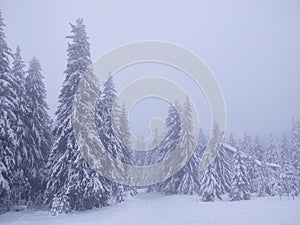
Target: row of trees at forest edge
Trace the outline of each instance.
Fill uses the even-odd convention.
[[[65,77],[59,98],[55,121],[53,125],[47,112],[46,91],[40,65],[38,59],[32,58],[26,71],[19,47],[13,55],[6,41],[3,19],[0,13],[0,197],[0,210],[19,210],[25,207],[50,209],[53,214],[101,207],[124,201],[124,195],[129,194],[133,195],[137,193],[137,187],[131,187],[113,182],[101,176],[92,169],[84,159],[75,140],[72,125],[72,109],[76,86],[83,75],[91,64],[90,47],[83,19],[78,19],[75,24],[71,26],[71,34],[67,36],[68,44]],[[206,144],[206,136],[200,132],[196,150],[193,156],[189,161],[178,173],[159,183],[146,187],[149,192],[155,192],[163,194],[197,194],[204,201],[222,200],[226,194],[232,200],[250,199],[252,195],[264,196],[269,195],[286,194],[294,196],[298,194],[300,159],[300,122],[295,120],[292,124],[291,134],[278,144],[272,136],[265,146],[258,136],[253,140],[250,135],[245,134],[242,140],[238,141],[231,135],[228,141],[229,145],[223,145],[214,160],[205,171],[199,171],[199,162]],[[188,97],[182,106],[169,106],[166,122],[167,130],[163,137],[157,135],[151,147],[152,151],[138,153],[126,147],[130,141],[130,134],[126,108],[119,106],[117,116],[117,136],[112,128],[111,113],[113,104],[117,97],[112,76],[103,85],[100,93],[95,93],[93,88],[86,92],[87,97],[95,94],[99,96],[99,101],[95,109],[98,135],[106,149],[115,157],[127,163],[135,165],[149,165],[166,159],[182,138],[181,146],[188,149],[195,141],[192,136],[191,106]],[[217,138],[221,137],[218,125],[214,123],[212,135]],[[143,148],[145,144],[138,142],[136,148]],[[91,80],[89,85],[94,84]]]
[[[38,59],[34,58],[30,61],[27,71],[25,71],[25,64],[22,59],[19,46],[13,55],[5,40],[4,26],[3,19],[0,12],[0,149],[0,202],[1,208],[12,208],[13,206],[29,204],[41,205],[43,200],[42,196],[45,185],[46,172],[45,167],[48,157],[52,139],[50,131],[50,119],[47,113],[48,107],[45,100],[46,96],[46,92],[44,84],[42,80],[41,68]],[[9,64],[12,58],[12,65]]]

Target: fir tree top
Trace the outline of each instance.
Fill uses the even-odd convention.
[[[11,50],[8,46],[6,41],[6,37],[4,31],[5,24],[4,23],[1,10],[0,11],[0,77],[1,75],[1,74],[6,72],[10,72],[9,61],[9,57],[13,57]],[[0,78],[1,80],[1,76]]]

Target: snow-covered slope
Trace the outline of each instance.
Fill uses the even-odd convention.
[[[300,216],[299,212],[300,206],[300,197],[293,200],[284,197],[281,201],[278,197],[258,198],[247,201],[231,202],[201,202],[197,196],[163,196],[143,193],[128,199],[124,203],[105,208],[81,212],[52,216],[47,212],[35,212],[29,211],[13,213],[11,212],[0,216],[0,225],[34,225],[38,224],[47,225],[144,225],[300,225]]]

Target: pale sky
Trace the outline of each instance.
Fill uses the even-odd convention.
[[[6,25],[5,30],[9,46],[14,50],[18,44],[21,48],[24,60],[28,62],[32,56],[36,56],[40,59],[48,93],[48,101],[50,108],[50,114],[53,116],[57,106],[57,99],[64,77],[63,71],[65,70],[67,41],[64,37],[70,34],[69,22],[73,22],[78,18],[84,18],[91,45],[92,59],[95,60],[111,49],[119,45],[134,41],[149,40],[161,40],[179,44],[195,52],[210,68],[221,86],[226,103],[228,120],[227,124],[228,130],[238,135],[245,131],[266,135],[270,133],[279,134],[288,130],[293,116],[300,118],[300,12],[300,1],[296,0],[234,1],[140,1],[89,1],[59,0],[47,1],[29,0],[25,1],[9,0],[0,0],[0,5]],[[149,103],[143,102],[133,111],[130,118],[132,126],[145,134],[146,125],[140,121],[153,115],[166,113],[164,107],[147,107]],[[149,65],[144,67],[129,69],[128,74],[128,80],[141,76],[160,73],[171,76],[177,81],[185,80],[171,69]],[[182,81],[183,86],[190,90],[192,95],[203,109],[204,119],[209,113],[209,109],[199,91],[194,89],[189,81]],[[118,87],[127,82],[116,78]],[[146,109],[147,114],[141,114],[141,109]]]

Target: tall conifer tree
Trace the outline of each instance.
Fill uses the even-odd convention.
[[[47,183],[46,200],[52,209],[53,213],[60,212],[67,212],[71,210],[79,210],[88,209],[94,207],[100,207],[108,205],[109,189],[104,179],[89,167],[77,145],[73,132],[72,123],[72,109],[75,92],[79,81],[85,73],[92,73],[89,68],[91,64],[90,53],[90,44],[89,44],[85,26],[82,19],[78,19],[75,25],[71,24],[71,35],[66,37],[72,41],[68,45],[67,68],[65,72],[66,76],[63,85],[59,98],[59,104],[56,113],[56,122],[54,126],[54,143],[50,153],[49,166],[50,170],[49,179]],[[97,95],[95,88],[91,87],[86,90],[87,99],[91,95]],[[88,87],[97,81],[86,80]],[[84,106],[91,109],[94,106]]]

